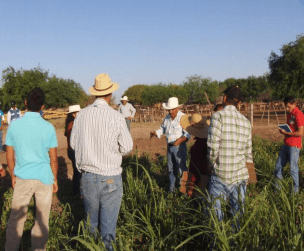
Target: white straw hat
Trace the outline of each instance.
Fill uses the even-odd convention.
[[[90,93],[95,96],[101,96],[106,95],[112,93],[118,89],[119,89],[119,84],[117,83],[111,82],[111,80],[108,74],[103,73],[96,76],[95,81],[95,83],[89,90]]]
[[[168,110],[174,109],[175,108],[183,106],[181,105],[183,104],[179,105],[178,102],[178,98],[174,97],[170,97],[172,98],[169,98],[167,103],[163,103],[162,107],[163,105],[163,109],[164,108]]]
[[[73,106],[69,106],[69,110],[68,113],[79,112],[81,110],[80,105],[71,105]]]
[[[123,96],[125,97],[121,98],[121,101],[126,100],[124,101],[129,101],[127,96]]]

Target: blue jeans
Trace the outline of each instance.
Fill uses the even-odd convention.
[[[130,126],[131,120],[127,118],[125,118],[125,119],[127,126],[127,127],[130,132]]]
[[[283,170],[288,161],[290,164],[290,173],[293,179],[294,184],[293,188],[294,192],[298,192],[299,188],[299,169],[298,164],[300,149],[296,147],[292,147],[284,145],[283,145],[279,153],[279,156],[276,163],[275,170],[275,175],[280,181],[283,177]]]
[[[179,180],[178,175],[182,175],[183,170],[184,171],[188,171],[187,167],[186,166],[187,150],[187,146],[185,142],[184,142],[178,146],[173,146],[172,144],[168,144],[167,148],[168,168],[169,177],[170,181],[170,185],[169,190],[174,193],[175,188],[176,180]]]
[[[115,242],[116,236],[116,226],[122,198],[123,192],[122,179],[121,175],[113,176],[102,176],[97,174],[89,173],[82,173],[81,184],[81,192],[83,196],[84,200],[84,206],[86,217],[90,216],[89,217],[90,221],[90,232],[95,233],[99,225],[100,236],[105,244],[107,250],[113,250],[111,243],[112,241]]]
[[[3,135],[3,130],[1,130],[0,133],[0,151],[4,150],[3,149],[2,141]],[[1,120],[1,115],[0,118]]]
[[[223,214],[221,208],[221,202],[220,198],[222,198],[225,202],[229,198],[230,210],[231,213],[234,217],[239,211],[241,215],[242,214],[244,213],[244,209],[246,189],[246,182],[248,181],[241,181],[237,183],[229,185],[220,180],[221,179],[214,175],[213,174],[210,178],[208,189],[209,194],[211,198],[212,203],[215,203],[214,207],[219,221],[222,221],[223,217]],[[241,200],[240,202],[239,200],[239,195]]]

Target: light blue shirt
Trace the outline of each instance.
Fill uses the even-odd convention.
[[[181,117],[185,114],[180,111],[178,111],[177,115],[173,121],[172,120],[170,114],[167,115],[162,124],[160,128],[161,129],[156,130],[157,137],[160,138],[162,134],[165,134],[166,135],[167,143],[170,144],[174,143],[177,139],[182,137],[183,136],[188,138],[189,140],[191,136],[190,135],[187,131],[184,130],[180,124],[180,121]]]
[[[4,115],[1,109],[0,111],[0,126],[2,126],[2,122],[4,119]]]
[[[8,129],[6,139],[6,145],[14,148],[16,159],[14,173],[18,178],[39,180],[44,184],[48,185],[53,183],[54,178],[50,164],[49,151],[50,148],[54,148],[58,146],[55,129],[52,124],[43,119],[38,112],[27,112],[23,117],[11,123]]]

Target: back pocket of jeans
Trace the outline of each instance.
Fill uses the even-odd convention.
[[[116,189],[117,191],[117,186],[114,180],[115,179],[108,179],[107,181],[106,179],[107,187],[107,192],[110,193],[115,191]]]

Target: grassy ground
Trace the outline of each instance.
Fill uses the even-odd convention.
[[[259,182],[255,185],[250,185],[247,190],[245,211],[240,223],[240,231],[236,232],[231,226],[235,220],[226,211],[224,222],[218,222],[212,207],[205,198],[198,202],[183,196],[167,197],[166,191],[168,186],[168,181],[166,169],[166,156],[161,156],[153,162],[148,154],[142,156],[138,159],[135,155],[124,158],[123,165],[124,195],[117,225],[117,233],[116,250],[165,250],[205,250],[213,243],[216,250],[303,250],[304,220],[304,195],[302,185],[299,194],[295,195],[290,191],[292,184],[287,167],[285,171],[285,178],[280,192],[274,191],[273,186],[274,179],[273,175],[275,162],[282,143],[275,143],[257,138],[253,138],[253,151]],[[50,224],[50,232],[48,246],[48,250],[103,250],[102,244],[85,230],[83,219],[84,215],[82,201],[75,199],[72,195],[70,180],[59,180],[60,189],[57,196],[60,203],[52,209]],[[9,216],[12,190],[7,188],[2,188],[3,201],[1,205],[0,250],[3,250],[5,239],[5,230]],[[34,201],[32,201],[29,210],[21,245],[22,250],[30,250],[30,230],[33,225],[34,213]],[[304,166],[304,156],[301,152],[300,161],[300,171]]]

